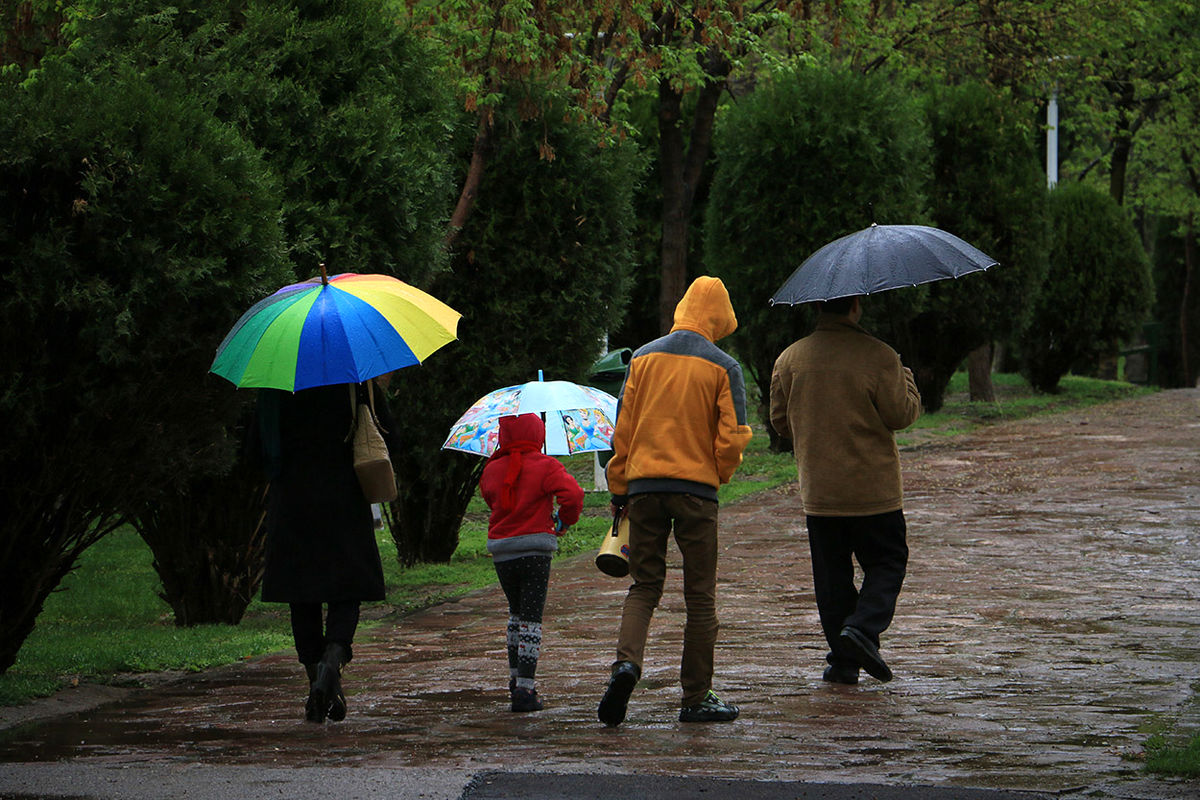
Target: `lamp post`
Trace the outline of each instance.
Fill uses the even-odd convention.
[[[1058,181],[1058,117],[1057,86],[1051,89],[1047,107],[1046,138],[1046,163],[1048,188],[1053,189]]]

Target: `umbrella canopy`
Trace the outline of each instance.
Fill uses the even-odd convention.
[[[240,387],[271,388],[295,391],[322,385],[359,382],[405,367],[416,365],[442,346],[456,339],[456,328],[461,315],[432,296],[394,278],[385,275],[344,273],[327,279],[323,277],[286,286],[254,305],[240,318],[218,348],[210,370]]]
[[[875,293],[960,276],[997,265],[997,261],[956,236],[937,228],[917,225],[872,225],[868,228],[845,236],[823,246],[802,263],[770,300],[770,304],[795,304]]]
[[[494,390],[481,398],[464,413],[453,426],[443,448],[489,457],[497,449],[500,417],[525,413],[542,413],[546,421],[546,453],[553,455],[569,455],[610,449],[616,412],[617,399],[601,390],[565,381],[544,381],[540,380]]]

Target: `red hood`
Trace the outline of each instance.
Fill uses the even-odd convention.
[[[509,416],[501,417],[499,421],[498,451],[503,451],[518,443],[531,443],[538,452],[543,449],[545,438],[545,426],[538,414],[527,413],[516,416]],[[528,445],[521,449],[529,449]]]

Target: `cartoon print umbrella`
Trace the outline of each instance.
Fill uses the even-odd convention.
[[[546,421],[546,453],[553,455],[569,455],[610,449],[616,412],[617,399],[598,389],[564,381],[544,381],[539,369],[539,380],[495,390],[476,401],[453,425],[443,448],[489,457],[498,447],[499,419],[504,416],[531,413],[543,414]]]
[[[861,295],[917,285],[947,278],[954,278],[997,265],[997,261],[963,240],[941,229],[918,225],[872,225],[867,228],[840,238],[820,248],[799,266],[770,300],[770,304],[796,304]]]
[[[344,273],[327,279],[322,265],[322,277],[284,287],[254,305],[240,318],[218,348],[210,371],[244,388],[276,388],[290,391],[341,383],[358,383],[400,368],[417,365],[436,350],[454,340],[460,314],[432,296],[388,275]]]

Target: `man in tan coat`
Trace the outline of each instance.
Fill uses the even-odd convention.
[[[906,571],[907,550],[899,458],[894,433],[912,424],[920,414],[920,398],[911,371],[902,365],[897,353],[857,325],[862,313],[861,297],[825,301],[814,332],[789,346],[777,359],[772,375],[770,414],[774,429],[793,443],[812,556],[815,592],[822,628],[830,649],[823,679],[835,683],[857,684],[860,667],[881,681],[889,681],[893,674],[879,653],[879,635],[889,626]],[[853,559],[857,559],[864,573],[861,588],[855,588]]]

